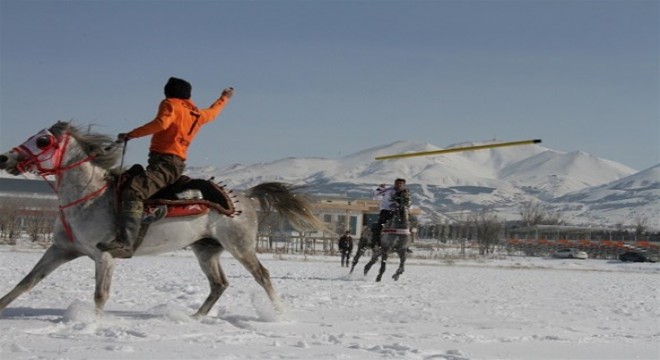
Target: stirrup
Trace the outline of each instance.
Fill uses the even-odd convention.
[[[132,258],[133,254],[133,252],[131,248],[123,247],[122,248],[118,248],[114,250],[110,250],[108,251],[114,258],[118,258],[127,259]]]
[[[132,258],[133,252],[131,246],[127,244],[122,243],[116,240],[106,243],[98,243],[96,247],[103,252],[109,252],[113,257],[118,258]]]

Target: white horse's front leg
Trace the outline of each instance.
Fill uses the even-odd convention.
[[[0,299],[0,313],[15,299],[25,292],[30,290],[49,274],[61,265],[70,261],[80,256],[79,253],[69,250],[60,248],[52,245],[47,250],[28,275],[27,275],[8,293]]]
[[[95,281],[96,279],[94,299],[97,313],[101,313],[109,297],[114,267],[114,258],[107,252],[103,252],[100,257],[95,258]]]

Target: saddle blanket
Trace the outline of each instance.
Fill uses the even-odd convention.
[[[382,232],[383,234],[400,235],[410,235],[411,233],[409,229],[405,228],[406,229],[383,229]]]
[[[209,212],[209,207],[207,204],[194,202],[186,202],[188,203],[175,204],[145,205],[142,221],[144,223],[149,224],[161,219],[166,218],[182,217],[187,216],[203,215]]]

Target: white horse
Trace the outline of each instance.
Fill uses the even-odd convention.
[[[116,231],[114,184],[108,184],[107,173],[116,164],[121,154],[121,146],[105,135],[81,131],[68,122],[58,122],[50,128],[41,131],[16,148],[0,155],[0,169],[16,175],[29,171],[38,173],[43,177],[54,176],[54,183],[50,183],[58,197],[60,216],[55,225],[53,243],[34,267],[13,289],[0,299],[0,313],[19,296],[33,287],[59,266],[83,255],[91,258],[95,263],[95,277],[96,283],[94,297],[97,312],[101,313],[108,299],[114,264],[112,254],[97,249],[96,244],[114,239]],[[210,293],[194,316],[205,316],[228,287],[228,282],[220,263],[220,255],[225,249],[244,266],[264,289],[277,310],[283,311],[281,302],[272,284],[268,270],[261,264],[256,255],[256,244],[258,220],[256,208],[276,211],[296,228],[323,228],[322,222],[311,213],[308,201],[288,185],[279,183],[263,183],[236,195],[231,205],[241,210],[230,216],[213,211],[198,215],[162,219],[150,224],[141,244],[134,252],[135,256],[158,254],[190,246],[210,284]]]

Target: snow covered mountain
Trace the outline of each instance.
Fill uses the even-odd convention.
[[[560,209],[564,209],[575,217],[578,217],[589,223],[599,223],[606,222],[610,219],[620,219],[619,223],[644,223],[648,226],[659,229],[658,223],[660,218],[660,164],[650,168],[620,179],[598,186],[591,187],[567,194],[551,201]],[[579,207],[569,208],[575,204],[579,204]]]
[[[660,176],[658,166],[639,172],[624,165],[579,151],[564,153],[549,149],[539,144],[379,161],[375,157],[410,152],[432,151],[442,149],[432,144],[409,141],[399,141],[393,143],[364,150],[337,159],[315,158],[287,158],[272,162],[249,165],[234,165],[220,169],[212,167],[190,167],[187,172],[189,176],[208,178],[212,176],[233,188],[243,189],[265,181],[281,181],[308,186],[311,193],[340,195],[355,198],[369,198],[374,187],[381,183],[391,183],[397,177],[406,178],[416,206],[420,207],[428,218],[445,218],[457,213],[487,208],[497,211],[502,217],[513,220],[517,219],[521,203],[532,201],[539,201],[564,214],[563,218],[573,224],[614,226],[619,224],[634,225],[643,217],[648,227],[660,229]],[[461,143],[449,147],[476,145]]]

